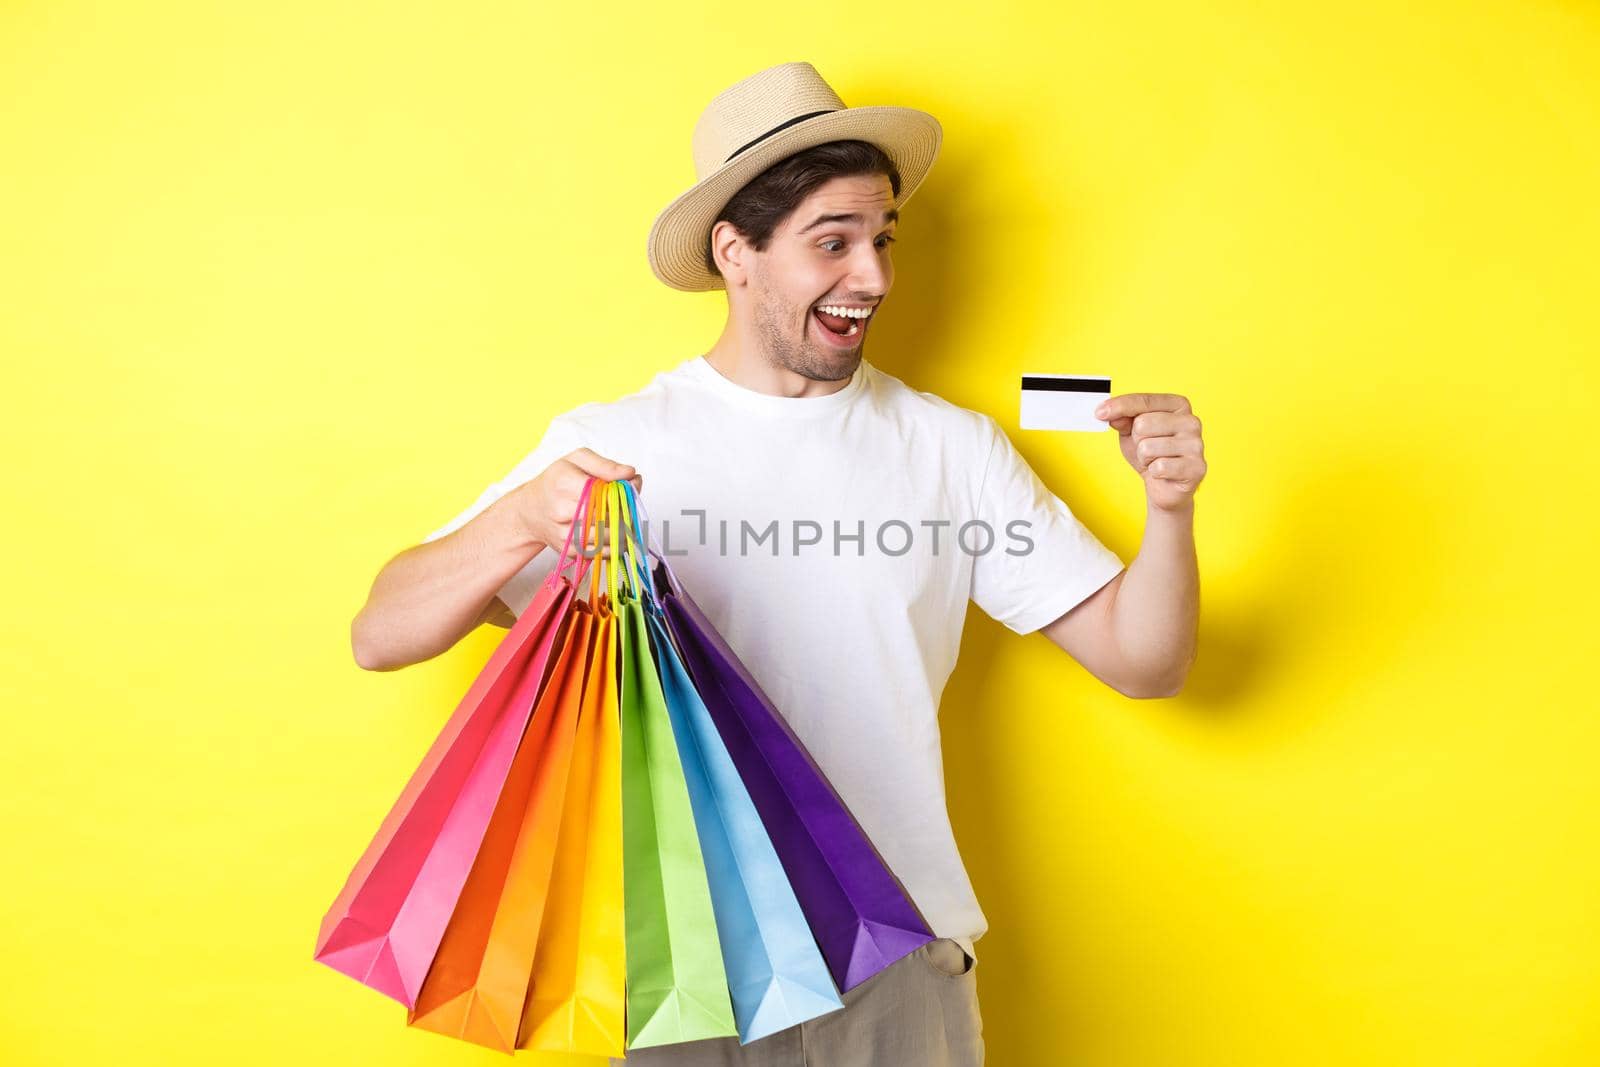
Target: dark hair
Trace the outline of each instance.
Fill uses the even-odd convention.
[[[900,174],[892,160],[876,145],[862,140],[838,140],[817,145],[787,157],[763,171],[748,183],[726,204],[713,222],[729,220],[757,251],[765,251],[776,228],[797,209],[801,202],[814,190],[834,178],[880,174],[889,177],[893,194],[898,197],[901,186]],[[709,233],[704,250],[705,263],[712,273],[720,274],[711,251]]]

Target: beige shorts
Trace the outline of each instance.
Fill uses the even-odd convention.
[[[692,1067],[739,1065],[746,1067],[979,1067],[985,1059],[975,973],[976,963],[954,940],[936,939],[841,996],[846,1007],[741,1046],[735,1036],[630,1050],[625,1059],[611,1058],[610,1065]]]

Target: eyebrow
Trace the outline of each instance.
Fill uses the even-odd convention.
[[[864,221],[864,216],[859,213],[846,213],[842,214],[829,214],[820,216],[799,231],[797,235],[802,235],[817,227],[826,223],[837,222],[844,222],[860,224]],[[898,220],[899,214],[897,209],[892,209],[885,213],[884,220],[885,225]]]

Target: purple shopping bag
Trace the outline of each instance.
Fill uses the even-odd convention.
[[[928,924],[797,736],[677,580],[665,558],[652,550],[656,586],[673,640],[769,834],[808,923],[840,992],[849,990],[935,938]]]

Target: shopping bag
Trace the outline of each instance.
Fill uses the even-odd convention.
[[[652,585],[646,585],[645,614],[653,652],[694,813],[741,1045],[844,1007],[772,843],[727,751],[671,640]],[[633,535],[642,546],[646,537],[639,523],[644,511],[628,482],[621,483],[632,507]]]
[[[627,964],[627,1045],[629,1049],[737,1034],[707,876],[683,769],[650,646],[638,581],[644,565],[624,540],[624,551],[634,562],[608,572],[611,598],[617,617],[622,771],[625,941]],[[613,560],[618,558],[619,527],[629,526],[623,492],[611,483],[613,513],[623,516],[610,527]],[[615,586],[619,569],[625,579],[620,590]]]
[[[927,922],[797,736],[679,582],[665,557],[652,550],[654,589],[663,606],[668,632],[754,803],[839,990],[848,991],[934,938]]]
[[[773,844],[720,736],[671,642],[664,620],[648,617],[673,729],[679,744],[705,862],[741,1045],[841,1008],[843,1004]]]
[[[533,963],[530,992],[522,1016],[518,1048],[613,1057],[624,1056],[626,979],[623,876],[619,707],[614,613],[608,599],[599,594],[594,580],[608,561],[601,559],[592,571],[590,601],[576,601],[579,610],[591,611],[592,638],[546,910]]]
[[[593,632],[589,607],[578,601],[550,677],[527,724],[490,823],[414,1007],[408,1014],[408,1023],[511,1054],[515,1048],[549,893],[584,681]]]
[[[398,798],[322,920],[313,958],[412,1008],[486,830],[528,716],[554,662],[553,652],[570,619],[575,583],[564,574],[568,547],[527,608],[498,645]]]

